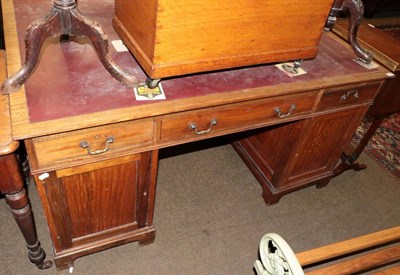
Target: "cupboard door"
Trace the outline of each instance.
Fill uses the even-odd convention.
[[[300,141],[299,137],[301,137],[303,132],[305,131],[308,120],[299,120],[301,121],[292,122],[251,131],[248,137],[232,144],[235,149],[243,159],[257,179],[264,184],[269,185],[272,181],[275,187],[279,186],[275,183],[286,175],[288,162],[295,157],[296,149]]]
[[[341,154],[353,135],[365,112],[366,107],[328,114],[312,118],[307,126],[307,130],[303,132],[304,136],[298,137],[301,141],[292,160],[289,163],[285,186],[287,187],[313,181],[332,175],[332,171],[339,160]]]
[[[54,171],[35,176],[37,184],[47,215],[54,245],[56,252],[94,243],[101,246],[101,242],[105,240],[109,244],[111,239],[118,235],[124,234],[128,237],[132,233],[138,230],[152,225],[153,210],[157,163],[157,151],[132,155],[110,160]]]
[[[234,147],[260,183],[263,189],[263,198],[268,205],[278,202],[281,197],[286,194],[308,186],[319,180],[326,180],[330,178],[344,148],[348,143],[359,124],[365,112],[367,107],[362,107],[323,115],[307,119],[274,126],[251,132],[250,136],[233,143]]]

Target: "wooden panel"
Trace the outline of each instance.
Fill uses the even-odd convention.
[[[67,167],[72,164],[76,166],[83,163],[97,161],[117,155],[130,154],[130,150],[153,144],[153,119],[134,122],[127,122],[66,133],[47,136],[33,139],[34,152],[38,163],[33,167],[33,171],[39,170],[61,168]],[[106,139],[111,136],[114,137],[114,142],[109,144],[109,151],[96,155],[90,155],[86,149],[80,147],[81,141],[87,141],[91,148],[91,151],[101,150],[106,147]]]
[[[292,160],[292,165],[287,173],[288,178],[288,182],[284,183],[285,187],[299,184],[302,182],[310,182],[314,176],[315,180],[322,175],[330,173],[338,160],[344,148],[348,143],[366,110],[366,107],[350,110],[312,118],[309,128],[308,134],[301,137],[302,143],[296,153],[296,158]]]
[[[141,64],[150,64],[154,54],[155,33],[153,30],[156,23],[156,16],[157,6],[156,8],[157,1],[153,0],[148,0],[144,1],[140,0],[132,0],[128,1],[120,0],[115,0],[115,16],[113,19],[113,23],[116,29],[120,28],[129,29],[129,32],[125,31],[120,32],[121,35],[124,34],[123,40],[130,43],[135,43],[129,47],[135,56],[141,58]],[[118,18],[126,18],[124,25],[120,24]],[[135,41],[131,38],[135,36]],[[141,51],[139,53],[135,51]]]
[[[255,134],[239,142],[246,152],[257,165],[257,169],[260,169],[261,172],[270,182],[273,178],[278,179],[285,173],[288,161],[295,157],[297,147],[300,140],[298,137],[303,135],[301,133],[305,130],[308,122],[307,120],[303,120],[290,123],[261,129],[253,132]]]
[[[58,180],[54,172],[49,172],[46,179],[35,175],[35,182],[38,189],[49,226],[55,251],[71,248],[72,244],[71,230],[69,224],[67,206],[64,199],[64,191],[58,181]]]
[[[277,97],[245,104],[235,105],[224,108],[216,109],[208,109],[185,113],[167,117],[161,120],[161,130],[160,141],[163,142],[186,139],[192,140],[202,138],[209,136],[220,135],[224,133],[235,131],[239,129],[254,128],[257,124],[260,125],[268,123],[274,123],[283,122],[302,115],[311,113],[317,97],[317,91],[282,97]],[[195,123],[200,131],[207,130],[210,126],[210,120],[215,119],[217,123],[207,135],[196,135],[193,129],[189,128],[189,123]],[[291,115],[285,118],[279,118],[274,110],[278,106],[284,114],[288,113],[292,104],[296,104],[296,109],[292,111]]]
[[[150,228],[152,224],[155,190],[156,175],[158,159],[157,151],[143,153],[115,159],[98,162],[94,165],[89,164],[77,167],[47,173],[35,176],[39,191],[46,213],[56,252],[60,258],[66,249],[73,249],[64,257],[75,258],[82,253],[87,254],[94,251],[101,250],[103,246],[109,247],[113,240],[119,242],[124,239],[124,233],[126,239],[138,238],[136,231],[142,228]],[[81,252],[87,250],[90,252]]]
[[[151,6],[157,2],[157,20],[155,25],[146,30],[152,37],[155,33],[154,50],[154,58],[139,56],[148,50],[142,50],[138,47],[148,48],[148,41],[137,35],[137,30],[131,26],[137,24],[149,26],[151,24],[136,21],[143,20],[154,21],[153,15],[147,18],[141,16],[136,18],[129,14],[120,12],[119,4],[127,9],[139,9],[142,5],[136,5],[136,1],[118,0],[116,4],[115,24],[117,31],[139,61],[147,59],[153,63],[151,67],[147,64],[142,64],[147,74],[153,78],[160,78],[197,72],[279,61],[314,58],[317,54],[320,37],[332,4],[334,0],[316,1],[308,0],[304,1],[292,0],[283,2],[279,1],[200,1],[192,0],[188,1],[149,1]]]
[[[108,167],[80,174],[73,175],[59,179],[65,194],[65,202],[68,207],[68,212],[71,231],[71,237],[74,239],[121,226],[136,223],[136,185],[138,173],[137,161],[120,165],[113,167]],[[128,182],[126,179],[132,179]]]
[[[344,148],[348,143],[366,111],[368,106],[337,112],[329,113],[318,116],[258,130],[249,133],[247,137],[234,143],[233,146],[260,183],[263,189],[263,198],[268,205],[278,202],[282,196],[310,185],[319,180],[329,180],[333,173],[334,168]]]
[[[377,93],[379,87],[379,83],[373,85],[363,86],[348,87],[337,89],[332,89],[326,90],[321,98],[320,102],[317,108],[317,111],[321,111],[334,108],[338,108],[355,105],[366,103],[372,103],[374,98]]]

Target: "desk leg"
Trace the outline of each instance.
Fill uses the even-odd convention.
[[[24,183],[19,166],[19,163],[16,155],[13,153],[4,156],[0,156],[0,191],[5,194],[6,200],[21,231],[25,239],[28,250],[28,256],[31,262],[35,264],[40,269],[46,269],[52,266],[52,261],[44,261],[45,257],[45,252],[41,247],[38,239],[29,200],[24,187]]]

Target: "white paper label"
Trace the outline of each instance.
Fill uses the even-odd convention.
[[[123,44],[122,40],[115,40],[111,41],[111,42],[113,46],[117,52],[124,52],[128,51],[128,48]]]
[[[162,87],[161,83],[159,83],[156,87],[152,89],[146,86],[148,85],[144,84],[141,84],[138,86],[134,88],[134,92],[136,100],[140,101],[159,100],[165,100],[166,98],[165,94]]]
[[[50,176],[49,175],[48,173],[44,173],[38,176],[39,180],[43,180],[42,181]]]

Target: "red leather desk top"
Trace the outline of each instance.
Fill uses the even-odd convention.
[[[75,37],[72,42],[65,44],[58,43],[58,38],[48,39],[42,48],[40,61],[34,73],[26,83],[26,93],[30,122],[38,122],[67,117],[145,104],[153,104],[158,101],[136,101],[132,89],[125,87],[114,79],[105,69],[98,59],[96,53],[87,37]],[[223,93],[243,89],[249,89],[286,83],[310,81],[326,77],[351,74],[364,73],[368,70],[353,62],[354,54],[349,50],[327,35],[323,35],[318,56],[315,60],[304,61],[302,67],[308,74],[291,78],[273,65],[267,65],[194,75],[163,80],[162,83],[167,99],[172,100],[218,93]],[[14,0],[18,34],[20,42],[21,60],[24,60],[25,52],[24,38],[25,30],[32,21],[43,18],[50,10],[52,6],[51,1],[36,1]],[[80,0],[78,5],[81,12],[102,25],[108,34],[110,41],[119,39],[112,27],[111,21],[114,8],[114,1],[110,0]],[[115,62],[120,66],[137,77],[140,82],[145,82],[145,75],[129,52],[117,53],[110,44],[111,55]]]

